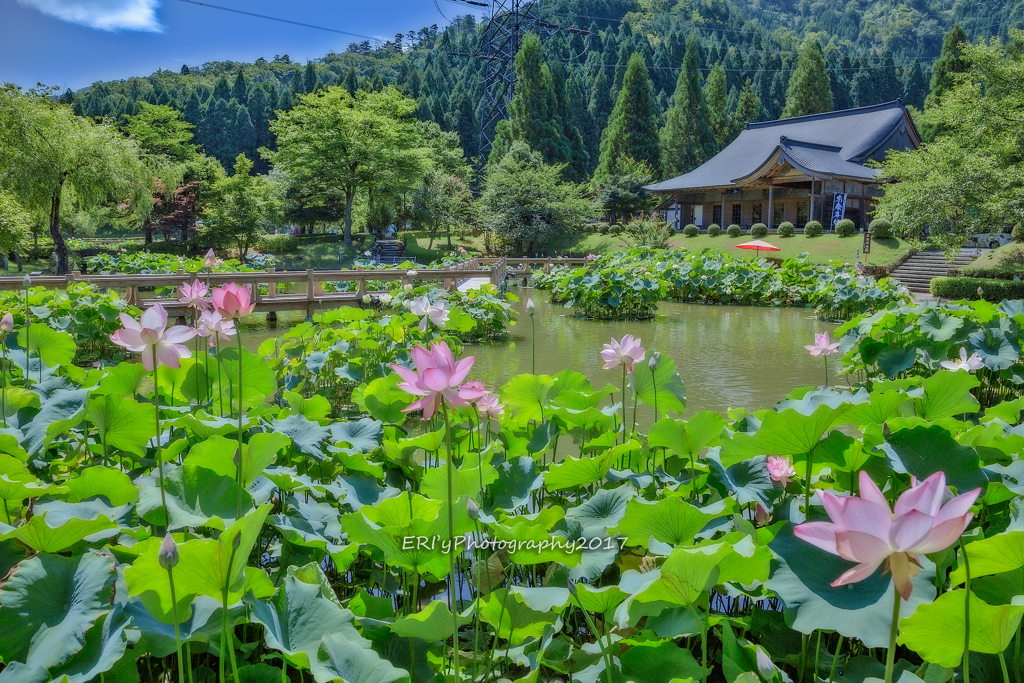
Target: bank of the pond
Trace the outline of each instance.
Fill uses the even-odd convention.
[[[514,306],[519,314],[519,323],[511,329],[509,342],[469,345],[464,354],[477,357],[472,376],[498,388],[517,374],[532,372],[531,318],[525,313],[526,298],[532,297],[536,305],[536,372],[552,375],[568,367],[586,374],[597,387],[607,383],[619,386],[622,378],[613,371],[602,370],[598,352],[610,338],[630,334],[641,338],[644,347],[671,356],[686,386],[688,416],[703,409],[724,413],[731,408],[758,408],[772,405],[798,386],[821,385],[824,378],[823,360],[811,358],[803,345],[813,343],[814,334],[835,329],[836,325],[815,320],[812,309],[706,305],[660,302],[658,318],[642,321],[594,321],[574,317],[568,308],[547,302],[547,292],[515,288],[511,289],[520,299]],[[284,330],[302,320],[301,313],[281,313],[276,330],[254,322],[243,328],[245,346],[254,352],[263,340],[280,335]],[[641,405],[637,416],[641,424],[649,424],[654,411]],[[838,356],[830,360],[830,375],[839,367]]]

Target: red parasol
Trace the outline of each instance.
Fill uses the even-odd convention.
[[[735,246],[741,249],[757,250],[758,254],[760,250],[769,251],[781,251],[781,249],[769,243],[759,240],[755,240],[741,244]]]

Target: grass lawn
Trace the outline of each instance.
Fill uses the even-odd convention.
[[[837,260],[853,264],[856,259],[856,250],[863,246],[863,237],[859,235],[843,238],[833,235],[822,235],[810,238],[800,235],[784,238],[770,234],[764,241],[779,247],[781,251],[761,254],[782,258],[796,256],[803,252],[809,252],[811,262],[822,263]],[[670,238],[670,247],[699,251],[706,248],[714,248],[739,256],[748,256],[757,253],[739,249],[734,246],[751,240],[749,234],[734,238],[724,235],[713,237],[702,235],[688,237],[678,234]],[[596,234],[589,234],[573,245],[567,247],[565,251],[585,253],[606,254],[625,250],[628,244],[620,237]],[[883,240],[872,240],[871,253],[867,255],[865,262],[874,265],[883,265],[892,263],[910,248],[906,242],[897,238]]]
[[[1024,274],[1024,246],[1015,243],[1011,243],[987,252],[962,269],[967,273],[976,270],[994,271],[998,273],[1017,273]]]

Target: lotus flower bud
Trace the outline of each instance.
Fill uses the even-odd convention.
[[[368,294],[364,294],[361,299],[364,304],[370,304],[372,300],[370,295]]]
[[[241,533],[236,534],[232,541],[232,550],[238,550],[240,546],[241,540]]]
[[[533,316],[535,312],[535,305],[531,298],[528,298],[525,308],[526,312],[530,315]]]
[[[411,284],[408,284],[404,285],[404,291],[408,292],[412,292],[413,290],[413,288]]]
[[[776,674],[776,668],[766,650],[760,646],[757,646],[756,661],[758,672],[761,678],[766,681],[770,681],[774,679]]]
[[[233,463],[236,467],[239,466],[239,465],[241,461],[239,448],[238,450],[237,447],[233,455],[233,460],[232,458]]]
[[[984,292],[982,286],[979,285],[977,292],[979,298],[984,298]]]
[[[472,499],[473,498],[469,498],[467,502],[467,514],[470,519],[474,521],[479,520],[480,516],[480,509]]]
[[[652,352],[648,364],[649,368],[653,373],[656,369],[660,358],[660,352]]]
[[[216,257],[213,249],[211,247],[204,256],[203,265],[204,268],[211,269],[216,265]]]
[[[23,279],[23,287],[27,289],[31,286],[32,282],[31,276],[28,274],[26,274]]]
[[[14,328],[13,315],[9,312],[7,312],[0,321],[0,328],[3,332],[8,333],[12,332]]]
[[[415,277],[418,273],[418,271],[414,270],[409,270],[408,272],[407,270],[407,274],[411,279],[411,277]]]
[[[574,581],[570,580],[567,585],[567,589],[572,597],[577,597],[578,589]]]
[[[754,516],[756,521],[759,526],[764,526],[771,520],[772,514],[759,502],[755,506]]]
[[[167,533],[162,542],[158,552],[158,561],[161,567],[165,569],[171,569],[177,565],[180,559],[178,548],[171,534]]]

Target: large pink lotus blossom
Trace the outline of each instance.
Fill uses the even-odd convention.
[[[208,289],[206,284],[197,279],[190,283],[186,282],[178,287],[178,301],[184,303],[189,307],[201,311],[205,310],[208,306],[209,302],[206,298],[208,293]]]
[[[641,361],[645,358],[645,350],[640,344],[641,340],[638,338],[634,340],[633,336],[627,334],[622,337],[621,341],[616,341],[613,337],[610,344],[605,344],[600,354],[605,363],[602,369],[611,369],[622,364],[628,372],[632,372],[634,363]]]
[[[403,412],[409,412],[422,409],[424,419],[428,419],[436,412],[443,401],[449,405],[458,407],[470,405],[470,400],[461,396],[459,391],[460,385],[468,374],[475,360],[472,356],[464,358],[456,363],[447,344],[442,342],[434,342],[429,349],[419,346],[413,347],[412,355],[416,371],[394,364],[390,367],[403,379],[397,386],[410,394],[423,397],[410,404]]]
[[[771,479],[775,482],[779,482],[783,487],[787,486],[791,478],[795,478],[796,474],[788,456],[768,456],[767,461],[767,468]]]
[[[505,413],[504,404],[500,403],[497,395],[488,391],[476,401],[476,406],[482,416],[488,417],[496,419]]]
[[[919,484],[914,480],[911,488],[901,494],[893,509],[867,473],[860,471],[860,497],[841,497],[824,491],[819,494],[832,523],[812,522],[797,526],[794,531],[797,537],[817,547],[858,564],[831,583],[834,588],[868,579],[884,561],[903,600],[909,599],[913,588],[911,580],[920,570],[918,555],[939,552],[956,542],[973,518],[970,508],[980,493],[979,488],[957,496],[942,505],[948,493],[944,472],[937,472]]]
[[[425,332],[428,328],[429,322],[433,322],[437,327],[444,329],[449,313],[441,302],[431,303],[426,295],[424,295],[410,302],[409,310],[415,315],[422,316],[420,321],[419,328],[420,332]]]
[[[209,346],[213,348],[220,342],[233,337],[236,333],[233,320],[223,318],[221,314],[215,311],[204,311],[200,316],[197,325],[196,333],[201,337],[207,338]]]
[[[228,283],[212,290],[213,303],[216,310],[225,318],[239,318],[247,316],[251,313],[255,306],[251,301],[251,297],[248,287],[239,285],[235,283]]]
[[[839,346],[839,342],[831,342],[829,332],[819,334],[815,334],[815,343],[812,345],[805,345],[804,348],[809,351],[811,356],[816,358],[823,356],[828,356],[838,352]]]
[[[939,364],[944,368],[954,371],[963,370],[968,372],[972,372],[985,366],[980,357],[975,353],[968,357],[966,347],[960,347],[959,359],[951,361],[943,361]]]
[[[149,371],[154,370],[154,351],[157,365],[165,365],[174,369],[180,368],[180,358],[187,358],[191,355],[184,343],[195,337],[196,331],[188,326],[175,326],[167,328],[168,315],[165,309],[158,303],[143,312],[140,323],[125,313],[119,314],[124,327],[109,336],[114,343],[141,354],[144,367]]]

